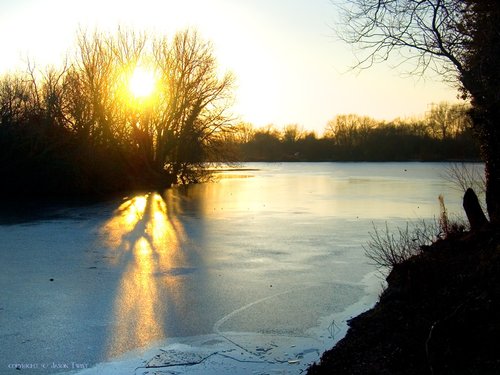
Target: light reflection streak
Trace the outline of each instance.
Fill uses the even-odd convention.
[[[158,194],[150,193],[127,200],[117,209],[116,214],[102,229],[108,251],[108,259],[113,266],[123,265],[124,271],[118,286],[113,308],[113,324],[108,336],[106,357],[110,358],[132,349],[142,347],[166,337],[164,323],[167,312],[178,307],[170,305],[178,304],[183,296],[182,285],[179,277],[157,277],[170,270],[188,266],[187,261],[181,250],[181,243],[185,238],[183,227],[175,215],[170,214],[164,199]]]

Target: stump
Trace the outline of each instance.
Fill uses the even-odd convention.
[[[465,211],[470,225],[471,231],[474,231],[480,229],[486,225],[488,221],[481,207],[477,196],[473,189],[469,188],[465,192],[463,199],[463,207]]]

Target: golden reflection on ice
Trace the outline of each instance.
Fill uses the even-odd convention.
[[[112,264],[125,264],[124,271],[118,286],[113,308],[115,324],[109,333],[107,349],[107,357],[113,357],[133,348],[142,347],[167,336],[163,324],[169,302],[174,303],[176,298],[183,295],[177,278],[173,277],[166,278],[158,277],[169,270],[185,267],[187,263],[180,250],[180,242],[184,240],[183,227],[174,215],[170,215],[165,201],[160,195],[151,193],[127,200],[117,209],[116,214],[102,229],[109,252],[106,256]],[[171,291],[176,297],[164,300],[161,295]]]

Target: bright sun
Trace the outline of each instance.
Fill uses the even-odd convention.
[[[129,90],[133,96],[139,99],[141,98],[145,98],[151,95],[155,89],[156,81],[153,71],[140,67],[136,67],[131,76],[129,82]]]

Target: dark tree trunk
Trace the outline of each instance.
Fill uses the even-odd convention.
[[[462,24],[469,37],[465,39],[463,56],[464,60],[460,70],[461,81],[469,96],[472,105],[471,116],[473,125],[480,142],[483,159],[485,163],[486,185],[486,204],[491,223],[497,228],[500,222],[500,88],[500,2],[496,0],[464,0],[466,15]]]
[[[498,98],[491,111],[487,111],[488,119],[487,117],[488,124],[490,141],[489,141],[485,151],[487,153],[486,172],[487,181],[486,190],[486,198],[487,208],[490,220],[497,229],[500,225],[500,127],[500,108],[498,108]]]
[[[498,227],[500,224],[500,157],[497,155],[490,155],[486,160],[485,164],[486,180],[486,199],[487,209],[490,220],[493,225]]]
[[[496,127],[500,122],[500,109],[494,108],[492,109],[476,107],[471,112],[473,123],[480,140],[482,156],[485,163],[486,191],[486,201],[488,214],[491,222],[497,228],[500,224],[500,129]]]

